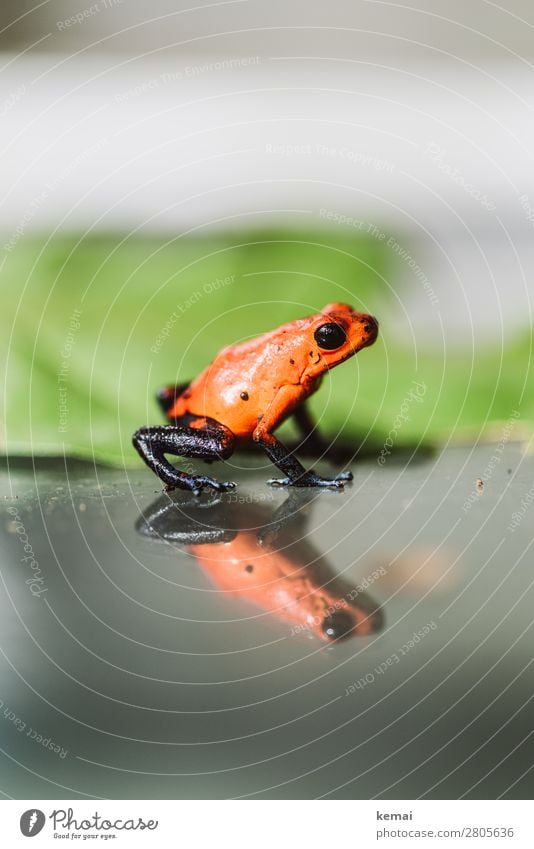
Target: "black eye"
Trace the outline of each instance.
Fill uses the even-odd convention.
[[[315,330],[314,337],[320,348],[327,350],[334,350],[342,346],[346,341],[346,334],[344,329],[341,325],[331,322],[322,325]]]
[[[350,636],[354,628],[354,623],[351,616],[346,612],[342,611],[338,611],[325,618],[322,624],[322,631],[330,640],[336,640]]]

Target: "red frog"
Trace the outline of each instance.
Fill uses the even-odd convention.
[[[379,630],[383,623],[382,611],[367,594],[350,586],[332,573],[329,566],[306,539],[306,506],[316,496],[309,492],[293,492],[268,522],[258,505],[240,506],[240,528],[232,527],[235,515],[230,495],[202,507],[201,502],[177,503],[168,496],[160,497],[136,523],[137,530],[146,536],[185,546],[209,577],[213,585],[222,592],[249,602],[281,619],[291,622],[293,633],[310,633],[329,643],[355,635],[366,636]]]
[[[165,484],[168,491],[177,488],[189,490],[198,495],[205,487],[225,492],[236,487],[233,481],[219,481],[206,475],[195,475],[175,469],[166,458],[167,454],[210,461],[228,459],[235,449],[255,443],[263,448],[269,458],[285,477],[268,482],[282,486],[343,488],[344,483],[352,479],[352,472],[346,471],[331,478],[321,476],[312,470],[306,470],[293,454],[273,434],[288,417],[294,415],[303,434],[308,437],[315,428],[304,406],[307,399],[317,390],[326,371],[350,358],[363,348],[373,344],[378,335],[378,324],[374,316],[354,311],[348,304],[332,303],[315,315],[288,323],[271,332],[249,341],[224,348],[207,368],[190,384],[164,387],[157,395],[169,422],[166,426],[142,427],[134,434],[133,443],[140,456]]]

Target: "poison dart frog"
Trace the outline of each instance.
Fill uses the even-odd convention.
[[[224,348],[207,368],[190,384],[163,387],[157,397],[169,423],[164,426],[141,427],[133,436],[133,443],[140,456],[170,490],[177,488],[189,490],[198,496],[205,487],[224,492],[235,487],[233,481],[219,481],[206,475],[196,475],[175,469],[166,458],[166,454],[211,461],[228,459],[235,449],[254,443],[260,446],[285,477],[268,481],[273,485],[299,487],[324,487],[342,489],[345,482],[353,478],[347,470],[333,477],[324,477],[311,470],[306,470],[293,454],[273,435],[277,428],[293,414],[301,432],[309,436],[315,429],[303,404],[318,389],[324,373],[376,342],[379,324],[373,316],[355,311],[348,304],[332,303],[315,315],[288,323],[273,331],[251,340]]]
[[[263,505],[246,504],[239,510],[239,527],[235,526],[235,512],[232,505],[232,496],[214,495],[215,501],[206,504],[196,500],[183,503],[175,500],[177,496],[162,496],[137,519],[136,528],[143,536],[186,548],[220,593],[252,604],[256,607],[292,624],[292,634],[314,635],[328,644],[354,636],[367,636],[383,628],[384,616],[379,604],[359,588],[355,588],[333,573],[329,565],[307,539],[307,508],[317,493],[309,490],[293,490],[283,504],[271,515],[266,515]]]

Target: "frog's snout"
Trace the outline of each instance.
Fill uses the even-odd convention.
[[[321,626],[322,634],[330,641],[336,641],[351,636],[354,630],[356,624],[349,612],[341,610],[326,616]]]
[[[364,347],[372,345],[377,339],[379,326],[376,318],[369,314],[363,314],[360,319],[364,336]]]

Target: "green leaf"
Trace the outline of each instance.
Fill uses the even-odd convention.
[[[379,316],[384,333],[375,346],[346,365],[331,372],[312,404],[324,430],[356,441],[364,437],[379,446],[394,428],[397,447],[419,440],[444,440],[452,433],[472,434],[520,409],[523,423],[534,419],[532,376],[529,367],[530,333],[505,350],[491,349],[470,353],[456,347],[444,356],[432,349],[412,349],[386,330],[400,319],[399,303],[389,281],[397,279],[392,253],[379,241],[351,234],[264,232],[257,234],[227,234],[167,240],[128,238],[57,238],[49,242],[21,240],[7,256],[1,271],[0,353],[4,372],[3,414],[0,429],[0,451],[14,455],[68,455],[126,464],[139,462],[131,446],[131,434],[139,425],[162,421],[153,396],[159,385],[192,379],[224,345],[265,332],[285,322],[319,310],[330,301],[345,301]],[[400,428],[393,427],[415,383],[426,386],[422,397],[410,401]]]

